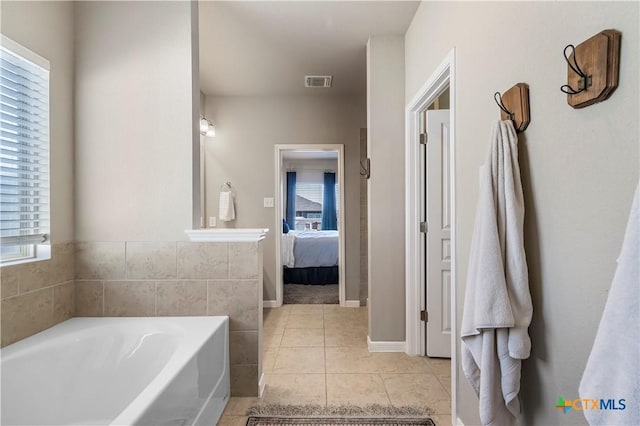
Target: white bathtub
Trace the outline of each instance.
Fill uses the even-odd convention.
[[[2,349],[1,354],[1,425],[215,425],[228,401],[230,387],[228,347],[229,335],[228,317],[214,317],[95,318],[74,318]]]

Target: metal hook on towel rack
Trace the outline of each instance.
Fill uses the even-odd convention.
[[[565,47],[563,51],[563,55],[567,63],[571,70],[577,74],[580,78],[578,85],[578,90],[574,89],[568,84],[561,86],[560,90],[564,93],[571,95],[575,95],[584,91],[590,86],[592,85],[592,78],[585,73],[580,67],[577,61],[575,50],[575,45],[570,44]],[[567,49],[571,49],[573,57],[573,65],[570,59],[571,55],[567,55]]]
[[[506,107],[503,102],[500,92],[495,92],[494,95],[494,99],[499,108],[506,113],[509,118],[509,119],[513,121],[515,117],[513,112],[512,112],[508,109]]]
[[[530,122],[529,99],[529,89],[527,83],[517,83],[502,94],[499,92],[494,92],[494,99],[501,111],[500,115],[502,120],[509,120],[512,122],[516,132],[521,133],[526,129]]]
[[[232,189],[231,183],[228,181],[224,183],[220,186],[220,191],[223,192],[231,191]]]

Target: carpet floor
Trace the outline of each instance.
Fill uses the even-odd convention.
[[[269,417],[250,417],[247,422],[246,426],[286,426],[290,425],[301,426],[313,426],[318,425],[331,426],[338,425],[343,426],[347,425],[370,426],[435,426],[434,422],[429,418],[423,419],[403,419],[379,418],[375,419],[369,418],[291,418]]]
[[[318,285],[284,284],[283,304],[339,304],[339,299],[338,284]]]

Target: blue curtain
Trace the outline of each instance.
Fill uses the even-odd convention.
[[[321,223],[322,230],[337,230],[336,194],[335,185],[335,173],[324,173],[323,207],[322,208],[322,225]]]
[[[291,229],[295,230],[296,204],[296,172],[287,172],[286,191],[286,221]]]

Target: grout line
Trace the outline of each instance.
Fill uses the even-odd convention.
[[[105,314],[105,303],[106,305],[105,298],[105,283],[104,281],[100,281],[102,288],[102,309],[101,316],[104,316]]]
[[[385,383],[384,379],[381,374],[378,373],[379,376],[382,382],[385,393],[391,406],[394,406],[392,402],[387,388]]]
[[[325,307],[323,304],[322,311],[322,319],[323,341],[324,362],[325,378],[325,406],[329,406],[328,395],[328,375],[327,371],[328,371],[327,365],[326,338],[325,315]]]

